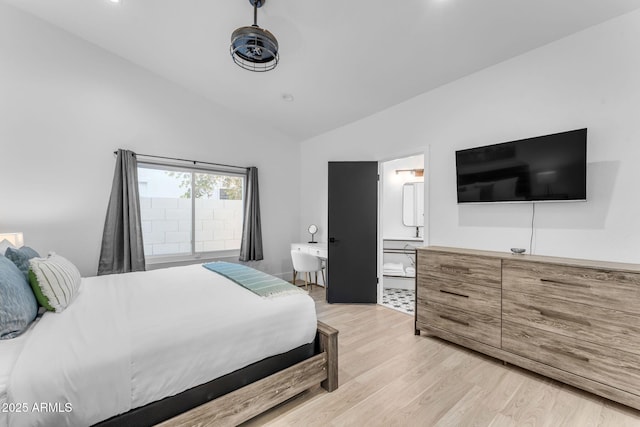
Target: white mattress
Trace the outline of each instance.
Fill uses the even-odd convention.
[[[304,293],[267,299],[258,296],[225,278],[198,265],[83,279],[78,297],[63,313],[45,313],[40,321],[26,336],[20,356],[15,362],[8,382],[7,402],[32,404],[51,403],[44,412],[8,413],[8,426],[89,425],[206,382],[273,355],[283,353],[313,340],[317,326],[314,301]]]

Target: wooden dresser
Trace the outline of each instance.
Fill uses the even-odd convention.
[[[630,406],[640,410],[640,265],[570,259],[440,247],[418,248],[415,333],[425,332]]]

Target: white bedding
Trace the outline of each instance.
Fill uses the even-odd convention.
[[[9,408],[5,405],[7,401],[7,390],[13,366],[14,366],[21,352],[30,329],[34,326],[35,322],[26,331],[16,338],[4,340],[0,340],[0,426],[3,426],[7,424],[7,414]]]
[[[143,272],[88,278],[83,279],[77,299],[63,313],[47,313],[27,335],[20,355],[14,365],[8,382],[7,399],[9,403],[27,404],[27,413],[9,413],[7,418],[9,426],[89,425],[206,382],[273,355],[283,353],[313,340],[316,328],[315,304],[306,293],[264,299],[225,278],[198,265]],[[45,411],[33,411],[33,404],[49,403]]]

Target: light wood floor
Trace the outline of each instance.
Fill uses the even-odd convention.
[[[314,288],[311,293],[315,300],[319,319],[339,330],[339,388],[331,394],[317,387],[242,425],[246,426],[519,426],[574,426],[578,427],[603,426],[621,427],[640,426],[640,412],[512,366],[437,339],[413,334],[413,317],[378,305],[330,305],[325,302],[323,288]]]

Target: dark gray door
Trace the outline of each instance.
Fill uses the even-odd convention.
[[[377,244],[378,166],[377,162],[328,162],[328,278],[327,299],[329,303],[377,303]]]

